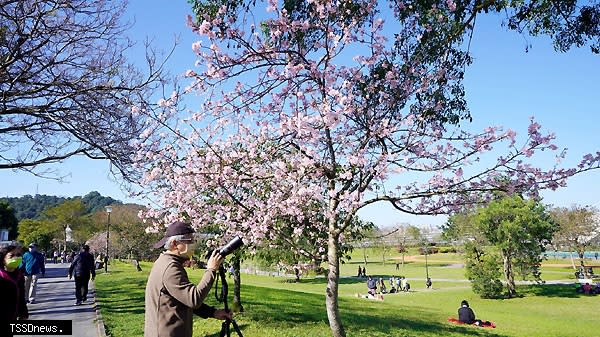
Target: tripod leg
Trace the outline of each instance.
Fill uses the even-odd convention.
[[[226,336],[229,329],[229,325],[227,321],[223,321],[225,322],[222,322],[222,327],[219,335],[220,337],[224,337]]]
[[[234,329],[237,333],[239,337],[243,337],[242,333],[236,321],[234,320],[230,321],[232,322]]]

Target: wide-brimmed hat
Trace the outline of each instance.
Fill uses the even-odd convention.
[[[167,228],[165,235],[161,240],[154,244],[154,248],[158,249],[164,246],[165,242],[167,241],[169,237],[177,235],[183,235],[193,233],[195,233],[195,231],[191,225],[191,224],[180,221],[176,221],[169,225]]]
[[[33,248],[37,247],[36,243],[32,243],[34,242],[30,243],[28,247],[32,247]]]

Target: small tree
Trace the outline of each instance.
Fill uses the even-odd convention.
[[[580,206],[574,205],[568,208],[562,207],[553,208],[550,213],[554,221],[559,225],[558,229],[554,235],[553,241],[554,245],[573,251],[577,252],[582,267],[584,264],[584,259],[585,251],[589,248],[592,243],[594,238],[600,235],[600,223],[598,210],[589,206]]]
[[[451,244],[456,247],[464,246],[470,240],[480,237],[476,226],[475,213],[468,209],[465,209],[448,217],[446,223],[441,226],[442,232],[442,238],[453,243]]]
[[[18,221],[16,217],[14,209],[9,205],[9,203],[3,200],[0,200],[0,229],[8,229],[8,240],[13,240],[17,237],[17,233]]]
[[[540,256],[545,250],[545,245],[549,243],[557,227],[546,211],[544,206],[533,199],[527,200],[517,195],[490,202],[487,206],[478,210],[476,215],[477,227],[486,241],[497,249],[503,261],[503,271],[508,290],[508,297],[513,297],[516,293],[514,277],[515,273],[514,269],[516,264],[526,263],[530,268],[522,271],[530,273],[538,280],[540,275],[539,270],[541,262]]]
[[[19,235],[17,239],[25,245],[35,242],[40,250],[51,250],[53,241],[55,242],[56,238],[61,237],[61,229],[52,222],[45,220],[38,220],[24,219],[19,222]],[[60,241],[64,243],[64,238]]]
[[[396,235],[398,243],[398,252],[402,254],[401,257],[401,265],[403,271],[405,269],[403,269],[405,262],[405,257],[406,253],[408,250],[407,243],[407,239],[409,235],[408,226],[404,225],[399,225],[398,230]]]
[[[109,256],[117,256],[121,258],[137,259],[148,259],[155,256],[156,254],[152,247],[153,243],[160,239],[160,234],[146,232],[146,227],[138,215],[141,210],[146,209],[143,206],[134,204],[111,204],[112,210],[111,214]],[[102,233],[94,238],[98,242],[94,244],[101,252],[106,243],[106,235],[107,215],[104,209],[99,209],[96,213],[92,214],[92,221],[95,225],[96,233]]]
[[[428,258],[430,251],[430,242],[427,234],[424,229],[414,226],[408,226],[408,232],[415,242],[417,247],[419,248],[419,252],[425,255],[426,278],[429,279]]]
[[[465,245],[466,271],[466,276],[471,282],[473,292],[479,295],[483,298],[499,298],[502,294],[503,286],[500,280],[501,274],[501,258],[498,253],[491,249],[485,250],[479,243],[473,242],[467,242]]]
[[[74,242],[81,244],[91,237],[92,233],[96,232],[94,225],[86,211],[86,207],[82,202],[81,198],[77,197],[66,201],[56,206],[46,209],[43,213],[43,219],[52,223],[58,235],[54,238],[65,243],[67,242],[66,231],[68,225],[73,231],[73,238]]]

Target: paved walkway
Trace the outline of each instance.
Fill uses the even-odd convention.
[[[29,314],[31,320],[72,320],[72,335],[67,336],[84,337],[104,337],[104,331],[103,323],[98,321],[98,317],[96,311],[94,282],[90,282],[90,286],[88,296],[88,301],[84,304],[79,306],[75,306],[75,283],[73,279],[68,279],[68,272],[69,264],[65,263],[60,263],[56,264],[48,263],[46,266],[46,272],[45,277],[38,278],[38,285],[36,297],[34,304],[28,304]],[[32,337],[37,335],[29,335]]]

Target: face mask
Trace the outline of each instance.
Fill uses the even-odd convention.
[[[191,258],[196,248],[197,243],[191,243],[189,244],[185,244],[186,248],[184,251],[179,251],[181,255],[188,256],[186,257]]]
[[[7,259],[6,267],[5,267],[7,271],[11,272],[15,270],[21,263],[22,259],[22,257],[14,257],[16,258],[11,258]]]

